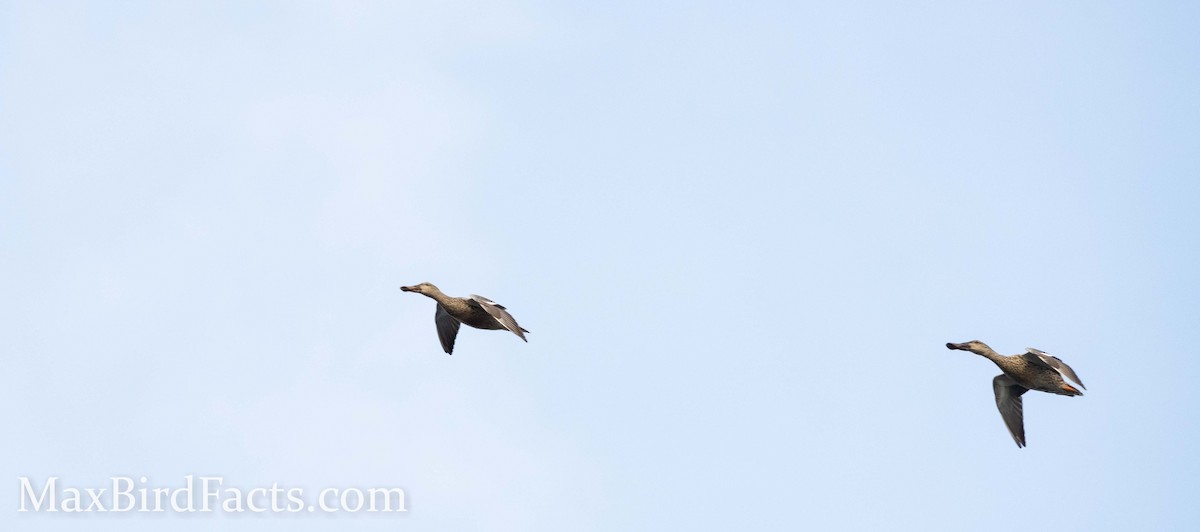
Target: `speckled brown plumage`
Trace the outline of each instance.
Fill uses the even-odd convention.
[[[1004,372],[993,379],[993,385],[997,406],[1007,427],[1019,447],[1024,447],[1026,443],[1023,424],[1023,404],[1021,396],[1028,390],[1036,390],[1054,394],[1070,396],[1082,395],[1081,391],[1065,381],[1065,377],[1086,389],[1074,371],[1058,358],[1036,349],[1028,348],[1026,353],[1009,356],[1001,355],[982,342],[975,340],[959,344],[946,343],[948,349],[969,351],[981,355],[995,363]]]
[[[434,285],[426,282],[411,286],[401,286],[402,291],[419,293],[436,300],[435,321],[440,342],[446,354],[452,354],[455,340],[461,323],[475,328],[494,330],[509,330],[527,342],[524,334],[529,332],[518,325],[514,318],[507,311],[505,307],[476,294],[465,298],[447,296]]]

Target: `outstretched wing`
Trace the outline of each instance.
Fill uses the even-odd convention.
[[[1028,389],[1017,384],[1008,376],[1001,374],[994,378],[993,385],[998,409],[1011,435],[1019,447],[1025,447],[1025,437],[1023,425],[1023,402],[1021,396]]]
[[[452,316],[443,308],[441,304],[436,304],[435,322],[440,342],[444,350],[448,354],[452,354],[453,349],[456,337],[460,327],[460,321]]]
[[[498,304],[484,297],[472,294],[469,298],[474,301],[506,329],[514,333],[523,340],[527,342],[523,332],[528,332],[519,326],[516,321],[504,306]]]
[[[1086,390],[1086,388],[1072,369],[1066,364],[1056,357],[1035,348],[1027,348],[1027,352],[1025,356],[1030,359],[1039,361],[1077,384]]]

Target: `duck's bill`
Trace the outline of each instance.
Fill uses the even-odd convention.
[[[402,286],[399,288],[403,291],[408,292],[416,291],[416,287],[414,286]]]
[[[946,343],[946,348],[954,350],[967,350],[966,344]]]

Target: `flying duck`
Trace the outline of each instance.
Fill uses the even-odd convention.
[[[400,286],[401,291],[419,293],[437,301],[435,316],[435,322],[440,342],[445,352],[451,355],[460,324],[465,324],[478,329],[509,330],[527,342],[524,333],[529,332],[518,325],[516,321],[503,306],[481,296],[473,295],[464,298],[447,296],[431,283],[426,282],[411,286]]]

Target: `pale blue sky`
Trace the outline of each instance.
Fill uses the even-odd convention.
[[[1191,530],[1200,525],[1199,393],[1200,241],[1200,6],[1187,2],[796,3],[459,2],[0,2],[0,330],[3,346],[0,528],[118,530],[585,530],[1010,530],[1013,523],[1072,530]],[[409,493],[407,515],[146,516],[17,514],[17,477],[59,475],[66,484],[94,488],[113,475],[149,476],[157,486],[175,486],[187,475],[223,475],[232,486],[401,486]],[[991,396],[992,363],[943,345],[978,338],[1007,354],[1038,346],[1072,364],[1089,389],[1082,399],[1030,393],[1025,402],[1029,447],[1018,450],[1005,430]],[[430,300],[397,289],[425,280],[453,295],[481,294],[504,304],[531,333],[527,344],[506,333],[463,329],[453,358],[439,350]]]

